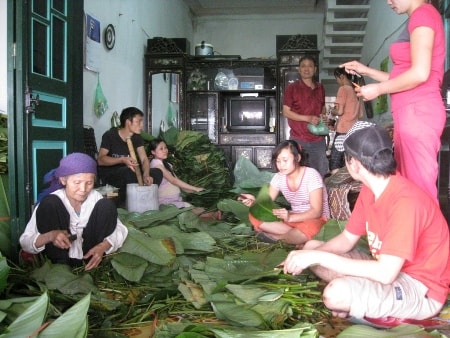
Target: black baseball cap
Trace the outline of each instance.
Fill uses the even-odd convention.
[[[347,134],[338,136],[336,139],[335,144],[336,149],[340,151],[344,151],[348,154],[360,160],[364,158],[373,157],[382,150],[390,149],[392,152],[393,144],[388,132],[386,129],[373,123],[366,121],[357,121],[352,127]]]

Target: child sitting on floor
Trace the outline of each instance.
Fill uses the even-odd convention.
[[[167,161],[168,153],[168,148],[166,142],[158,138],[151,141],[149,148],[153,158],[150,162],[150,168],[157,168],[161,170],[163,174],[163,178],[158,190],[159,198],[159,205],[165,205],[172,204],[179,208],[188,207],[193,206],[189,203],[182,200],[181,191],[182,190],[188,193],[199,192],[205,190],[203,187],[197,187],[189,184],[178,178],[173,171],[173,166]],[[203,218],[215,219],[220,218],[220,212],[205,212],[204,208],[195,207],[192,211],[196,214]]]

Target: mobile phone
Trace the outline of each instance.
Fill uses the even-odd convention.
[[[72,242],[77,239],[77,235],[76,234],[72,234],[68,236],[69,241]]]

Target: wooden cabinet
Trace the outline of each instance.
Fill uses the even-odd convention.
[[[148,40],[146,59],[147,91],[146,130],[155,133],[155,129],[165,121],[174,125],[180,129],[195,130],[203,133],[224,152],[232,167],[240,156],[248,157],[259,169],[271,169],[272,150],[280,141],[289,138],[289,130],[286,119],[282,115],[282,105],[284,92],[287,86],[298,78],[298,66],[300,58],[306,55],[312,55],[317,61],[319,54],[316,35],[277,36],[276,45],[277,59],[252,58],[244,59],[237,55],[188,56],[189,48],[186,39],[153,38]],[[251,108],[241,108],[239,116],[229,114],[233,110],[231,101],[245,106],[261,104],[266,106],[256,111]],[[156,98],[168,101],[169,110],[176,111],[176,117],[166,118],[164,105],[153,108]],[[162,95],[156,92],[159,87],[170,87],[170,93]],[[159,74],[163,74],[159,85],[155,89],[155,83]]]
[[[197,130],[204,133],[223,150],[232,167],[240,156],[244,156],[253,162],[259,169],[271,169],[271,153],[278,141],[278,129],[276,125],[276,61],[264,59],[250,59],[242,60],[237,56],[212,56],[208,57],[189,57],[186,64],[186,89],[187,97],[186,118],[186,129]],[[239,122],[234,109],[241,109]],[[245,123],[245,119],[253,118],[253,122]],[[272,125],[270,118],[272,114],[274,118]],[[242,108],[233,108],[241,104]]]
[[[272,169],[272,164],[271,160],[272,156],[272,152],[277,143],[277,138],[276,133],[256,133],[252,134],[248,133],[221,133],[219,137],[219,146],[231,161],[232,164],[235,164],[239,157],[242,156],[250,160],[260,169]]]

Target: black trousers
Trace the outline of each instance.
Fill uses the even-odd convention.
[[[344,152],[341,152],[336,149],[333,140],[332,148],[331,146],[330,152],[329,167],[330,171],[341,168],[345,166]],[[337,133],[336,131],[334,141],[338,135],[345,135],[345,133]]]
[[[117,224],[118,213],[115,204],[110,200],[106,198],[100,200],[96,203],[82,234],[83,240],[83,254],[85,254],[93,247],[102,242],[104,238],[112,234]],[[43,234],[53,230],[67,230],[70,235],[70,216],[64,204],[58,196],[50,194],[41,201],[36,211],[36,222],[39,233]],[[82,265],[82,260],[69,258],[69,250],[55,247],[52,243],[48,243],[43,253],[54,263],[67,264],[73,266],[78,266]]]

